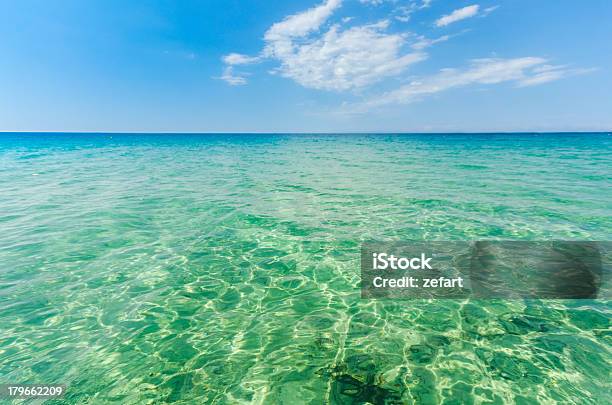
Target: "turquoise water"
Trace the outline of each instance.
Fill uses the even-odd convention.
[[[68,395],[57,403],[97,403],[331,404],[610,403],[611,302],[602,300],[538,301],[415,300],[394,302],[359,299],[359,248],[362,241],[514,239],[612,240],[612,138],[609,134],[367,135],[134,135],[0,134],[0,383],[67,383]]]

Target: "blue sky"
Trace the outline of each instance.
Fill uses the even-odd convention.
[[[240,1],[224,0],[190,1],[0,0],[0,131],[106,131],[267,132],[404,131],[408,132],[612,130],[612,2],[605,0],[491,0],[473,1],[413,0]]]

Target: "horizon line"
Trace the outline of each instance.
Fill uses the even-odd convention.
[[[246,134],[261,135],[280,135],[295,134],[328,135],[357,134],[364,135],[369,134],[374,135],[379,134],[383,135],[396,134],[438,134],[442,135],[461,134],[603,134],[607,133],[612,134],[612,129],[608,130],[578,130],[574,131],[568,130],[552,131],[513,131],[509,130],[495,131],[28,131],[0,131],[0,135],[7,134],[81,134],[102,135],[106,134],[127,135],[173,135],[221,135],[225,134],[230,135]]]

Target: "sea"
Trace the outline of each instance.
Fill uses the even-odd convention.
[[[360,292],[360,247],[365,241],[415,241],[544,240],[608,241],[612,239],[612,135],[608,133],[354,134],[210,134],[0,133],[0,384],[64,384],[66,395],[48,404],[501,404],[611,404],[610,371],[612,337],[610,300],[500,299],[422,299],[392,300],[362,299]]]

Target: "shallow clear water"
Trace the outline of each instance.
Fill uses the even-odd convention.
[[[0,134],[0,383],[64,383],[70,386],[62,403],[280,403],[284,404],[421,403],[609,403],[611,334],[609,301],[461,301],[455,300],[365,301],[359,295],[359,244],[365,240],[410,240],[541,239],[612,240],[612,138],[609,134],[491,135],[293,135],[122,135]]]

